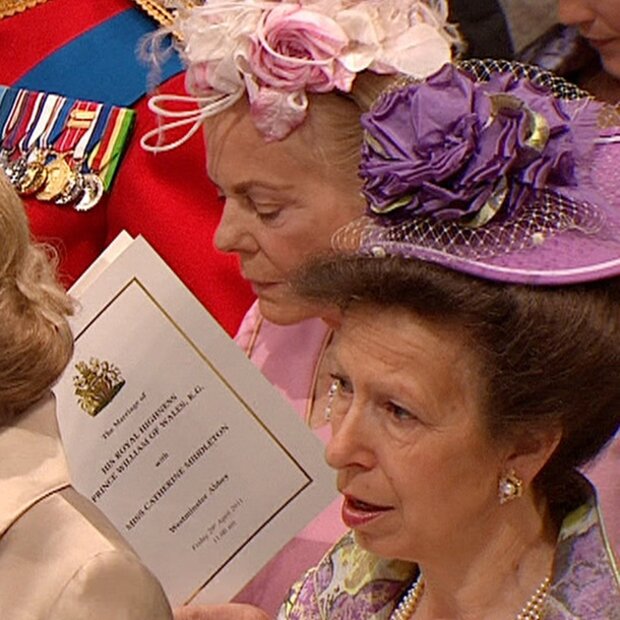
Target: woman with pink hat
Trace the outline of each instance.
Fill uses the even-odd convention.
[[[359,118],[381,91],[402,75],[425,78],[451,59],[453,48],[461,43],[455,29],[447,21],[448,9],[446,0],[377,0],[284,2],[257,0],[213,0],[181,10],[170,30],[178,36],[187,71],[189,109],[179,109],[179,100],[154,97],[150,106],[167,121],[161,129],[142,137],[143,146],[158,152],[179,146],[189,135],[204,129],[207,147],[207,171],[224,201],[222,218],[214,238],[217,248],[238,255],[241,271],[257,295],[257,302],[248,312],[236,338],[239,344],[324,441],[330,434],[322,415],[330,382],[326,369],[326,351],[332,332],[309,305],[295,298],[288,281],[291,274],[312,256],[329,250],[332,232],[363,213],[364,205],[358,171],[362,133]],[[297,575],[316,562],[344,531],[336,504],[300,533],[236,599],[275,613],[291,582],[291,575]]]

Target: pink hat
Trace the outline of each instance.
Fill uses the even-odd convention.
[[[397,255],[417,258],[486,279],[538,285],[558,285],[582,282],[620,275],[620,115],[615,108],[594,100],[583,91],[548,72],[530,66],[502,61],[466,61],[457,66],[448,64],[431,77],[387,91],[363,119],[366,134],[360,171],[369,205],[368,215],[337,233],[334,242],[337,249],[350,249],[377,256]]]
[[[156,63],[163,53],[160,44],[166,34],[173,34],[180,39],[180,51],[187,68],[186,86],[191,96],[155,96],[150,101],[149,108],[167,121],[141,138],[142,147],[153,152],[170,150],[182,144],[201,127],[205,119],[217,115],[247,95],[254,124],[267,141],[282,140],[304,122],[309,104],[308,93],[351,92],[356,76],[366,70],[381,74],[400,74],[423,78],[435,72],[452,57],[452,48],[461,49],[461,40],[457,30],[448,20],[448,0],[304,0],[300,2],[283,2],[279,0],[204,0],[200,2],[184,2],[183,9],[175,12],[172,24],[158,33],[152,41]],[[164,135],[167,130],[186,130],[179,139],[171,141]]]

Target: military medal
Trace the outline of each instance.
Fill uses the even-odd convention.
[[[92,104],[96,107],[80,110],[74,110],[70,116],[69,126],[85,130],[75,147],[74,156],[74,170],[78,176],[78,181],[81,192],[72,207],[77,211],[88,211],[98,204],[104,192],[104,186],[102,180],[93,172],[88,164],[87,158],[92,155],[93,150],[97,148],[107,124],[111,109],[98,104]]]
[[[71,171],[61,191],[61,193],[54,198],[54,203],[62,206],[73,203],[80,199],[83,193],[82,179],[80,174],[73,171]]]
[[[50,94],[51,107],[48,120],[38,140],[42,150],[46,153],[45,161],[46,183],[37,193],[36,198],[40,200],[51,201],[60,194],[65,186],[72,171],[65,159],[65,155],[59,155],[51,150],[50,144],[54,144],[63,130],[73,104],[64,97]]]
[[[26,165],[24,170],[20,177],[16,180],[15,187],[18,193],[22,195],[30,195],[35,193],[41,189],[45,184],[47,179],[47,172],[44,163],[44,158],[41,153],[37,153],[30,159],[26,157]]]
[[[10,162],[10,151],[9,151],[5,149],[0,149],[0,169],[5,170],[8,166]]]
[[[70,166],[66,161],[64,155],[57,155],[53,160],[46,164],[45,168],[47,173],[45,186],[35,196],[40,200],[47,201],[51,201],[60,195],[67,184],[70,177],[73,173]]]
[[[65,162],[69,168],[69,172],[59,163],[58,176],[64,178],[64,183],[60,191],[52,198],[55,203],[62,206],[75,203],[84,196],[85,187],[80,168],[83,157],[83,151],[91,133],[94,128],[94,122],[102,105],[86,102],[74,102],[69,112],[67,120],[62,129],[62,133],[54,145],[54,150]],[[58,184],[62,181],[59,177]]]
[[[48,121],[44,117],[46,97],[45,93],[35,93],[29,95],[22,121],[17,125],[15,139],[19,140],[18,145],[18,150],[23,153],[19,159],[21,163],[13,169],[13,185],[19,194],[24,195],[35,193],[45,184],[46,176],[40,152],[36,150],[31,152],[37,142],[38,134],[43,130],[40,121],[42,117],[45,125]]]
[[[24,155],[19,159],[26,162],[25,168],[20,170],[21,174],[14,179],[14,185],[18,193],[22,195],[33,195],[43,188],[47,180],[47,170],[45,164],[48,152],[40,147],[54,123],[60,103],[61,98],[57,95],[48,95],[44,93],[38,93],[28,120],[24,134],[19,143],[19,149]]]
[[[21,195],[30,195],[39,191],[45,184],[47,177],[47,173],[45,167],[42,163],[36,161],[27,165],[25,170],[15,185],[17,192]]]
[[[23,157],[21,157],[16,160],[11,161],[4,169],[7,177],[10,183],[15,186],[19,181],[26,171],[27,165],[26,159]]]
[[[4,93],[1,103],[0,114],[2,145],[3,150],[8,152],[7,162],[3,168],[11,184],[15,185],[23,175],[27,167],[26,157],[20,156],[15,159],[10,159],[27,126],[36,96],[25,91],[17,91],[13,93]]]
[[[74,206],[75,211],[88,211],[98,204],[104,192],[104,187],[100,177],[93,173],[89,173],[81,175],[82,188],[83,190],[82,195]]]

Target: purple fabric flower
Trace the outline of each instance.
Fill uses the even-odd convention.
[[[361,119],[367,133],[360,170],[364,183],[364,192],[373,212],[381,214],[393,213],[397,217],[427,215],[442,219],[454,219],[474,215],[505,187],[511,208],[524,195],[523,188],[540,189],[575,185],[575,163],[573,137],[568,127],[568,106],[528,80],[515,78],[512,74],[496,74],[487,82],[479,82],[453,65],[446,65],[437,73],[423,82],[412,84],[384,95],[375,109]],[[532,134],[545,137],[538,141],[532,140]]]

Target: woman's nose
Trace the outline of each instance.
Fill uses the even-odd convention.
[[[339,470],[354,466],[361,467],[365,469],[371,468],[374,461],[374,453],[372,439],[377,440],[375,430],[369,428],[370,423],[361,406],[353,401],[345,412],[334,411],[332,415],[332,436],[326,447],[325,456],[328,465],[334,469]]]
[[[558,17],[560,22],[566,25],[575,26],[589,23],[595,19],[595,13],[592,7],[591,0],[559,0],[558,7]]]
[[[214,235],[214,244],[220,251],[230,253],[248,252],[255,251],[255,243],[252,236],[248,220],[248,215],[235,198],[227,198],[225,201],[220,221]]]

